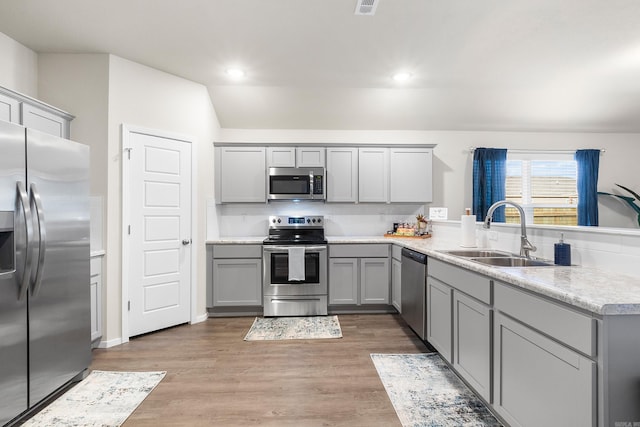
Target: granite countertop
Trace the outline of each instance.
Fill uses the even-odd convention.
[[[222,237],[217,239],[211,240],[206,240],[205,244],[262,244],[266,236],[254,236],[250,237]]]
[[[568,304],[598,315],[611,315],[640,314],[640,278],[589,267],[576,266],[512,267],[498,267],[485,265],[460,257],[447,254],[441,251],[460,249],[457,242],[436,237],[424,239],[397,238],[387,238],[379,236],[327,236],[328,243],[392,243],[415,250],[437,259],[465,268],[501,281]],[[223,238],[206,242],[220,244],[245,243],[262,244],[263,237],[245,237],[243,238]]]

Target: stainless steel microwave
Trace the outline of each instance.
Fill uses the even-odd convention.
[[[326,200],[326,193],[325,169],[321,167],[308,168],[282,167],[270,167],[268,171],[268,200]]]

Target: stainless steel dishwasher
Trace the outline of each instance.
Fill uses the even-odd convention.
[[[427,255],[404,248],[403,247],[402,252],[401,279],[401,299],[402,317],[406,322],[422,340],[426,340],[426,288],[427,266]]]

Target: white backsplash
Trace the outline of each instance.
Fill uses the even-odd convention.
[[[254,237],[267,235],[269,215],[323,215],[325,220],[325,234],[329,236],[382,236],[386,231],[391,230],[394,222],[415,222],[416,214],[424,214],[426,206],[415,204],[331,204],[319,202],[302,202],[298,203],[281,201],[264,204],[248,204],[216,205],[212,199],[207,204],[207,240],[214,240],[221,237]]]
[[[560,233],[564,233],[564,241],[571,245],[571,264],[595,268],[635,276],[640,276],[640,231],[636,230],[589,227],[558,227],[531,225],[526,227],[530,242],[538,248],[530,255],[553,261],[554,255],[554,244],[560,240]],[[484,229],[481,223],[476,223],[477,247],[509,251],[513,253],[519,253],[521,228],[519,224],[500,224],[492,223],[490,230]],[[434,221],[433,228],[435,236],[443,237],[455,242],[460,242],[461,236],[461,226],[459,221]]]
[[[266,204],[250,204],[216,205],[212,199],[207,204],[207,240],[229,237],[267,237],[268,215],[325,215],[325,235],[330,236],[381,236],[392,227],[393,222],[415,222],[415,216],[420,213],[425,214],[425,206],[412,204],[333,204],[309,202],[298,203],[288,202],[278,202]],[[537,248],[532,256],[554,261],[554,244],[558,242],[562,231],[566,243],[571,245],[572,264],[595,268],[640,277],[640,230],[618,229],[590,227],[561,227],[530,225],[527,229],[529,239]],[[476,235],[478,247],[509,251],[513,253],[519,253],[520,243],[520,225],[493,223],[490,230],[486,230],[478,222]],[[434,236],[457,242],[461,241],[461,221],[433,221]]]

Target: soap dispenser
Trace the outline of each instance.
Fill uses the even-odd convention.
[[[569,266],[571,265],[571,248],[570,244],[564,243],[563,233],[561,233],[560,241],[554,245],[554,262],[556,265]]]

